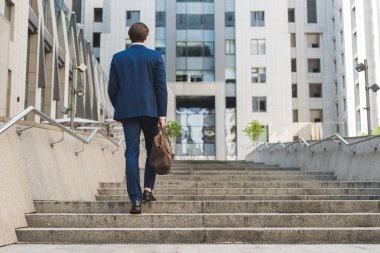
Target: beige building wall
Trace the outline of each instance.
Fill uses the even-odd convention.
[[[1,29],[1,33],[8,33],[10,37],[8,43],[2,40],[2,51],[8,51],[8,60],[7,67],[2,63],[3,68],[1,78],[2,83],[1,86],[6,86],[6,90],[9,83],[10,83],[10,96],[4,100],[6,104],[9,98],[10,105],[9,112],[5,111],[5,113],[0,113],[2,115],[14,116],[19,112],[23,110],[24,106],[25,95],[26,69],[27,44],[28,26],[29,6],[18,1],[11,1],[11,19],[8,26],[3,19]],[[4,16],[5,14],[6,2],[2,1],[0,8],[0,15],[7,20]],[[8,68],[4,74],[4,68]],[[8,97],[7,91],[6,92],[6,97]],[[1,92],[3,97],[5,95]],[[7,28],[9,26],[9,31]]]

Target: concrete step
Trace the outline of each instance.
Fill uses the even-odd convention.
[[[277,180],[261,181],[254,181],[226,182],[228,181],[220,182],[196,182],[190,181],[186,182],[182,181],[176,181],[156,181],[156,189],[167,188],[380,188],[380,182],[362,182],[328,181],[281,181]],[[119,182],[115,183],[111,182],[100,182],[100,188],[126,188],[126,182]]]
[[[289,175],[294,176],[306,176],[310,175],[323,176],[332,176],[335,174],[332,172],[321,172],[299,171],[290,171],[270,170],[272,171],[264,170],[233,170],[235,171],[227,170],[204,170],[200,171],[196,170],[186,170],[180,169],[182,170],[172,170],[168,176],[178,175],[182,175],[211,176],[217,175],[218,176],[226,176],[233,175],[240,176],[244,175],[255,176],[280,176],[278,175],[285,176]],[[140,170],[140,175],[144,175],[144,170]]]
[[[326,200],[298,200],[276,201],[272,200],[270,201],[194,201],[178,202],[172,201],[142,202],[142,208],[144,213],[380,213],[380,200],[338,200],[334,201]],[[34,201],[36,212],[41,213],[129,213],[131,206],[131,202],[87,202],[83,201],[71,202],[47,201]]]
[[[238,170],[266,170],[271,171],[269,170],[288,171],[300,171],[300,168],[294,167],[282,167],[262,166],[246,166],[248,165],[240,166],[235,166],[228,165],[224,166],[197,166],[187,167],[187,169],[190,169],[198,171],[209,170],[217,170],[215,171],[224,170],[233,170],[231,171]],[[176,167],[171,167],[175,170]],[[185,166],[180,168],[185,169]]]
[[[380,195],[380,188],[160,188],[154,190],[155,195]],[[98,195],[127,195],[127,190],[122,188],[102,188],[98,189]]]
[[[198,164],[245,164],[260,165],[264,165],[264,163],[255,163],[250,161],[240,160],[235,160],[231,161],[225,160],[173,160],[173,164],[183,164],[187,165]]]
[[[158,175],[156,180],[161,180],[163,181],[168,180],[172,181],[173,180],[185,180],[208,181],[234,181],[265,180],[336,180],[336,176],[328,176],[306,175],[281,175],[259,176],[253,176],[241,175],[242,176],[235,175],[204,175],[200,176],[192,175],[172,175],[174,176],[168,175]]]
[[[230,200],[238,201],[261,200],[380,200],[380,195],[154,195],[160,201],[223,201]],[[96,201],[130,201],[128,195],[96,195]]]
[[[325,176],[334,175],[334,172],[322,172],[302,171],[264,171],[266,170],[260,171],[238,171],[224,170],[218,171],[208,170],[198,171],[194,170],[194,175],[245,175],[249,175],[251,176],[258,175],[262,176],[267,175],[302,175],[300,176],[307,175],[312,175]]]
[[[41,228],[36,228],[18,229],[16,232],[19,242],[26,243],[92,243],[96,244],[103,243],[380,243],[380,228],[376,227],[366,228],[317,228],[314,227],[310,228],[111,228]]]
[[[151,228],[179,228],[216,227],[220,228],[227,227],[249,227],[253,228],[268,227],[380,227],[380,213],[373,214],[365,213],[356,213],[352,214],[336,213],[314,214],[316,213],[298,214],[279,214],[275,213],[241,214],[242,213],[231,214],[227,213],[221,214],[145,214],[136,216],[128,214],[48,214],[30,214],[26,215],[27,222],[29,226],[35,228],[39,227],[54,228],[142,228],[146,227]]]
[[[172,171],[183,170],[187,170],[187,171],[191,170],[196,171],[230,171],[300,171],[300,169],[295,167],[275,167],[255,166],[209,166],[199,167],[183,166],[179,166],[173,167],[172,165],[171,170]],[[145,168],[139,168],[143,170]]]

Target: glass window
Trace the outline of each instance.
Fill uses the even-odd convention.
[[[265,25],[265,12],[263,11],[252,11],[251,14],[251,26],[254,27],[264,27]]]
[[[307,43],[307,47],[310,48],[319,48],[320,46],[320,34],[316,34],[318,33],[314,34],[306,34]]]
[[[14,5],[13,3],[9,1],[5,1],[5,6],[4,15],[9,21],[11,25],[10,38],[11,41],[13,41],[14,27]],[[46,8],[47,10],[47,7]],[[46,24],[47,26],[47,23]]]
[[[234,27],[235,25],[235,12],[226,12],[225,15],[225,27]]]
[[[230,39],[226,39],[228,40],[225,40],[225,51],[226,55],[235,55],[235,40]]]
[[[319,73],[321,72],[320,63],[320,59],[308,59],[308,72],[311,73]]]
[[[214,15],[212,14],[205,14],[203,15],[204,23],[203,29],[209,30],[213,30],[214,28]]]
[[[291,38],[291,46],[292,48],[296,47],[296,34],[294,33],[292,33],[290,34]]]
[[[176,49],[177,53],[177,57],[186,57],[187,55],[187,51],[186,46],[187,48],[186,42],[177,42],[176,45],[177,51]]]
[[[254,83],[265,83],[266,81],[266,68],[252,68],[251,71],[251,82]]]
[[[103,9],[101,8],[94,8],[94,22],[103,22]]]
[[[159,51],[162,55],[165,55],[166,53],[166,47],[165,40],[156,40],[155,46],[155,50]]]
[[[203,55],[203,47],[202,42],[187,42],[187,53],[189,57],[202,57]]]
[[[288,22],[292,23],[295,22],[295,10],[293,7],[292,9],[288,9]]]
[[[191,15],[187,15],[187,29],[200,29],[198,28],[202,27],[202,15],[194,14],[195,15],[189,14]]]
[[[177,30],[186,29],[197,29],[195,30],[203,29],[210,30],[214,29],[214,15],[212,14],[177,14],[176,17],[176,22]]]
[[[179,41],[181,42],[177,42],[176,49],[177,47],[177,57],[214,57],[214,42],[183,42]]]
[[[267,112],[267,98],[265,97],[252,97],[252,108],[253,112]]]
[[[100,47],[100,43],[101,33],[93,33],[93,46],[94,48],[98,48]]]
[[[297,72],[297,66],[296,59],[294,58],[292,59],[291,60],[291,71],[293,72]]]
[[[309,86],[309,97],[312,98],[321,98],[322,96],[322,84],[320,83],[310,83]]]
[[[297,84],[295,83],[296,84],[292,84],[292,96],[293,98],[297,98],[298,96]]]
[[[135,23],[140,21],[140,11],[127,11],[126,14],[126,26],[131,26]]]
[[[317,23],[317,7],[316,0],[307,0],[307,17],[308,23]]]
[[[251,40],[251,51],[253,55],[264,55],[266,50],[265,41],[265,39],[255,39]]]
[[[165,27],[166,25],[166,12],[162,11],[158,11],[157,13],[156,11],[156,27]]]
[[[214,43],[212,42],[204,42],[203,45],[204,43],[203,50],[204,48],[203,52],[203,56],[206,57],[214,57]]]
[[[298,115],[298,110],[293,110],[293,122],[299,122]]]

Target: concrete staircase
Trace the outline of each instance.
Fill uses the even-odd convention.
[[[282,168],[242,162],[189,162],[175,161],[172,174],[165,176],[158,176],[155,194],[159,201],[151,203],[143,203],[143,215],[129,215],[130,204],[126,193],[125,182],[101,182],[95,202],[69,202],[35,201],[37,213],[26,215],[29,227],[16,230],[19,241],[25,243],[257,243],[380,243],[380,182],[338,182],[333,173],[321,173],[301,171],[296,168]]]

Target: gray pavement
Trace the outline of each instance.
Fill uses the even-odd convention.
[[[375,245],[371,244],[357,245],[266,245],[256,244],[252,245],[246,244],[224,245],[223,244],[213,245],[208,244],[204,245],[195,244],[189,245],[142,245],[130,244],[126,245],[122,244],[104,245],[64,245],[23,244],[11,245],[3,247],[0,247],[0,253],[84,253],[168,253],[251,253],[249,252],[257,253],[380,253],[380,244]]]

